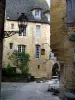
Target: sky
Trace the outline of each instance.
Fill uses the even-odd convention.
[[[50,8],[50,0],[46,0],[48,3]]]

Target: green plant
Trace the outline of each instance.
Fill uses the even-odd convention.
[[[28,66],[30,59],[30,55],[24,52],[22,52],[14,51],[11,55],[10,57],[9,55],[9,58],[15,66],[16,66],[20,69],[23,74],[25,74],[23,73],[27,74],[29,70]]]
[[[10,64],[8,64],[7,66],[6,64],[5,72],[7,76],[12,76],[16,74],[16,72]]]
[[[23,75],[27,75],[29,71],[29,68],[27,66],[22,72]]]
[[[70,41],[75,41],[75,34],[71,34],[71,36],[69,38]]]

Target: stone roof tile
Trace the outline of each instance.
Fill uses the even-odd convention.
[[[46,1],[47,0],[6,0],[6,20],[9,16],[9,20],[17,20],[18,18],[21,14],[21,13],[25,13],[27,16],[29,21],[40,22],[45,23],[49,23],[47,19],[47,18],[43,12],[45,12],[48,8],[49,10],[49,7]],[[43,9],[41,9],[42,15],[42,16],[41,20],[36,20],[32,14],[31,9],[32,11],[33,7],[35,7],[35,6]]]

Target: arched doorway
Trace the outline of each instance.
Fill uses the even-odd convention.
[[[58,63],[56,63],[53,65],[52,72],[52,76],[59,76],[60,75],[59,72],[59,67]]]

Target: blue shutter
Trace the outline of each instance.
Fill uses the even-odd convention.
[[[73,23],[72,10],[72,0],[67,0],[67,15],[68,19],[67,17],[67,23]]]
[[[36,55],[36,58],[40,58],[40,45],[36,45],[35,48],[36,46],[36,53],[35,51]]]
[[[75,0],[72,0],[72,10],[73,20],[75,23]]]

